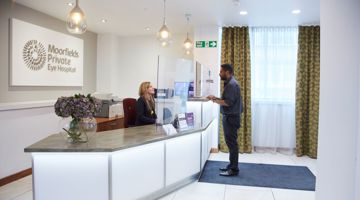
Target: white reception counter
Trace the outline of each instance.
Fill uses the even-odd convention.
[[[212,145],[212,134],[217,132],[217,122],[213,117],[202,118],[200,126],[171,135],[167,135],[161,127],[153,125],[143,126],[102,132],[93,140],[84,144],[67,144],[59,134],[52,135],[26,148],[25,152],[31,152],[33,161],[33,190],[34,200],[99,200],[156,199],[191,182],[196,181],[210,153]],[[197,104],[202,104],[200,112],[209,116],[213,116],[212,102],[193,102]]]

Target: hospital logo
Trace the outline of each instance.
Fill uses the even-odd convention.
[[[32,70],[37,71],[43,68],[45,64],[46,58],[46,51],[44,47],[41,43],[36,40],[31,40],[25,43],[23,50],[23,59],[28,68]]]

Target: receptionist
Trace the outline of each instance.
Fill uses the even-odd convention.
[[[156,122],[157,116],[155,112],[154,89],[150,82],[142,82],[139,88],[139,97],[136,104],[136,114],[137,112],[136,119],[136,124],[137,126],[142,125],[155,124]]]

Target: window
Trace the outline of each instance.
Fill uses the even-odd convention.
[[[295,102],[296,67],[297,61],[298,35],[298,27],[282,28],[264,28],[254,27],[250,29],[251,52],[252,92],[252,97],[254,100],[273,101]]]
[[[296,80],[297,51],[298,45],[298,27],[252,27],[250,31],[251,65],[252,111],[253,143],[255,150],[260,147],[270,148],[276,150],[285,148],[292,150],[295,148],[295,102]]]

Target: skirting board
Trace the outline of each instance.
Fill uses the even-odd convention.
[[[15,174],[5,177],[1,179],[0,180],[0,187],[7,184],[20,179],[27,176],[32,174],[32,168],[27,168],[29,169],[26,169]]]

